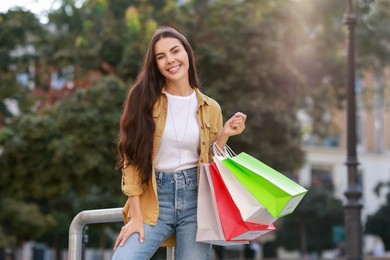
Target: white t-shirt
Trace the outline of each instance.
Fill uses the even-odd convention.
[[[168,107],[166,123],[158,150],[155,159],[154,163],[156,171],[174,172],[195,167],[198,165],[199,153],[200,131],[196,116],[197,103],[197,99],[195,91],[189,96],[174,96],[166,93],[168,100]]]

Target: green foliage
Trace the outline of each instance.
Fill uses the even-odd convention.
[[[389,46],[390,42],[390,33],[389,26],[387,26],[390,22],[389,10],[390,8],[390,2],[385,0],[364,0],[366,1],[360,0],[359,11],[357,33],[356,40],[357,38],[357,46],[359,53],[357,61],[360,68],[373,68],[380,69],[390,64],[390,50]],[[365,40],[370,38],[370,41]]]
[[[49,197],[58,198],[71,188],[77,190],[82,194],[93,186],[85,187],[85,183],[98,184],[102,189],[107,188],[107,182],[100,182],[112,173],[112,166],[115,162],[115,146],[114,141],[116,137],[122,99],[125,94],[124,89],[119,81],[110,80],[106,79],[100,82],[96,87],[86,90],[77,91],[75,95],[52,108],[36,114],[26,114],[16,118],[3,131],[8,134],[2,134],[1,144],[4,150],[0,163],[3,170],[1,186],[2,194],[11,195],[21,198],[28,197],[39,199]],[[18,180],[16,186],[8,187],[13,180]]]
[[[295,115],[301,101],[303,85],[300,74],[296,71],[293,61],[296,47],[300,44],[298,39],[302,32],[299,27],[288,26],[300,20],[289,8],[291,4],[267,1],[249,1],[241,4],[236,1],[220,1],[213,4],[198,4],[195,8],[196,12],[188,11],[189,20],[179,23],[193,45],[198,59],[200,76],[204,86],[203,90],[220,103],[226,120],[239,110],[248,114],[247,128],[244,135],[232,138],[229,142],[236,151],[244,150],[267,163],[283,171],[292,171],[299,168],[303,160],[303,155],[300,149],[300,137],[298,121]],[[180,19],[186,19],[184,14]],[[280,156],[286,154],[290,156]]]
[[[292,250],[301,249],[301,253],[314,252],[319,253],[326,249],[336,248],[332,240],[332,227],[343,225],[343,211],[342,202],[339,200],[334,198],[331,192],[321,189],[310,189],[293,214],[284,217],[277,221],[276,226],[277,227],[276,232],[277,237],[276,242],[279,246],[283,247],[288,250]]]
[[[80,9],[75,7],[75,1],[70,0],[68,1],[63,1],[59,9],[52,11],[49,15],[49,24],[56,29],[56,33],[52,34],[50,40],[51,43],[45,51],[45,55],[49,58],[49,62],[58,66],[59,61],[65,62],[74,65],[80,65],[80,71],[77,71],[76,77],[84,75],[89,70],[99,68],[100,64],[99,57],[99,50],[100,36],[103,31],[104,18],[107,7],[106,1],[89,1]]]
[[[29,111],[34,100],[29,95],[29,91],[28,89],[17,84],[14,73],[6,72],[8,73],[3,73],[2,77],[0,77],[0,115],[3,115],[7,119],[13,116],[9,110],[5,103],[6,99],[18,101],[19,109],[23,112]],[[1,120],[0,123],[1,126]]]
[[[0,247],[7,247],[14,246],[18,242],[29,239],[36,239],[43,233],[46,228],[54,224],[54,219],[50,215],[42,213],[36,203],[30,203],[17,200],[18,199],[10,198],[2,198],[0,201],[0,223],[3,223],[0,227]]]
[[[386,250],[390,250],[390,221],[389,217],[390,211],[390,182],[385,183],[379,183],[375,190],[375,192],[378,196],[382,190],[387,187],[386,203],[379,208],[377,212],[373,214],[368,216],[365,226],[365,234],[373,234],[377,235],[382,238],[383,243],[384,242]]]
[[[15,9],[17,10],[12,10],[6,13],[0,13],[0,49],[1,53],[7,60],[0,59],[0,70],[6,70],[7,63],[5,63],[10,57],[9,51],[14,49],[17,45],[21,47],[25,45],[30,43],[35,40],[39,39],[39,37],[43,32],[43,28],[41,27],[37,18],[34,14],[28,11],[24,11],[21,9]],[[31,39],[31,38],[32,35],[36,36]]]
[[[302,7],[297,11],[301,15],[302,21],[300,25],[304,31],[302,43],[298,48],[293,60],[302,76],[305,86],[305,101],[303,104],[304,111],[311,117],[312,123],[312,133],[320,144],[326,137],[338,135],[339,134],[330,120],[335,109],[342,107],[346,93],[345,82],[345,32],[343,22],[343,14],[345,11],[345,2],[336,0],[325,1],[317,0],[303,0],[296,7]]]
[[[138,74],[142,65],[142,61],[149,41],[158,25],[156,21],[153,17],[153,7],[145,1],[141,1],[142,3],[138,6],[131,6],[126,9],[125,16],[126,21],[122,39],[126,44],[122,56],[118,65],[118,74],[125,80],[134,79]]]
[[[60,59],[64,60],[68,63],[74,65],[79,65],[76,77],[81,77],[90,70],[100,69],[104,72],[108,72],[107,67],[126,81],[130,81],[136,77],[142,64],[142,59],[151,35],[157,27],[157,23],[154,18],[154,9],[152,4],[147,1],[113,1],[91,0],[85,2],[81,8],[76,8],[74,1],[63,1],[62,6],[57,10],[51,12],[49,16],[50,24],[55,26],[57,33],[53,35],[51,47],[47,51],[47,55],[51,57],[51,62],[55,63]]]
[[[25,71],[33,54],[22,50],[29,45],[37,45],[42,42],[43,35],[45,34],[43,29],[40,25],[38,19],[30,12],[20,9],[16,9],[5,13],[0,13],[0,128],[2,123],[12,116],[5,103],[6,99],[16,100],[19,104],[19,108],[22,112],[30,110],[34,100],[28,95],[29,93],[28,89],[17,84],[16,80],[15,73]],[[20,56],[11,57],[11,52],[19,47]],[[19,66],[18,70],[13,69],[17,63]]]
[[[30,202],[49,214],[61,213],[56,215],[66,214],[69,224],[71,219],[78,212],[85,209],[113,207],[120,206],[123,199],[120,189],[120,173],[114,171],[116,160],[116,148],[115,144],[122,102],[126,94],[126,90],[121,81],[111,77],[101,79],[94,88],[79,90],[71,97],[59,103],[53,108],[44,110],[34,114],[25,114],[15,118],[0,133],[0,145],[3,150],[0,159],[0,193],[2,198],[12,198],[20,203]],[[33,225],[37,218],[31,219],[27,217],[19,220],[25,225]],[[5,211],[3,216],[5,220],[14,218],[15,212]],[[12,233],[18,237],[23,237],[23,231],[12,227]],[[58,223],[53,222],[54,225],[63,225],[62,217],[58,218],[51,217],[62,222]],[[3,228],[8,227],[7,221],[1,221]]]
[[[116,156],[115,144],[122,101],[127,92],[122,82],[132,82],[142,66],[142,59],[153,31],[160,25],[171,25],[187,36],[196,53],[200,77],[203,84],[202,90],[220,103],[226,119],[239,110],[248,114],[247,128],[243,134],[228,141],[237,152],[245,151],[283,172],[294,172],[303,164],[304,156],[300,148],[302,134],[296,112],[302,108],[313,120],[313,132],[321,139],[336,131],[329,122],[329,115],[334,107],[340,107],[345,96],[345,65],[343,17],[345,2],[337,0],[276,1],[272,0],[252,1],[225,0],[215,1],[195,0],[178,5],[176,0],[114,0],[88,0],[79,8],[74,0],[62,0],[60,8],[49,13],[49,31],[29,12],[14,10],[0,16],[0,113],[11,118],[3,102],[4,98],[12,98],[20,101],[24,114],[10,121],[0,133],[0,145],[2,152],[0,159],[0,192],[2,205],[12,198],[17,206],[0,213],[0,242],[36,238],[42,232],[42,239],[57,248],[67,246],[67,227],[76,212],[87,209],[121,206],[123,198],[120,189],[120,175],[114,171]],[[37,66],[36,85],[42,88],[48,77],[48,67],[75,66],[75,80],[85,77],[92,70],[99,69],[104,72],[118,75],[122,80],[106,77],[89,90],[80,90],[65,100],[48,109],[31,112],[31,101],[26,96],[25,89],[20,89],[15,82],[15,72],[8,69],[16,66],[19,70],[33,62],[28,56],[13,61],[9,52],[18,44],[32,44],[36,50],[34,62]],[[294,214],[284,219],[277,239],[288,249],[298,249],[297,226],[303,227],[307,238],[309,251],[319,251],[332,246],[329,238],[332,225],[340,224],[340,203],[324,191],[311,190]],[[388,5],[386,0],[360,0],[356,8],[359,19],[357,34],[360,67],[388,64],[388,30],[386,26]],[[13,215],[26,209],[46,223],[21,218],[7,226]],[[36,228],[37,236],[30,236],[16,227],[25,223],[29,230]],[[319,232],[326,238],[322,243],[313,236]],[[325,225],[314,225],[320,221]],[[377,40],[367,42],[368,38]]]

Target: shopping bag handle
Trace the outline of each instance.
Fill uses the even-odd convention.
[[[220,156],[226,158],[230,158],[236,156],[236,155],[232,149],[227,145],[225,145],[223,151],[217,144],[217,142],[214,142],[212,146],[213,148],[213,155],[216,156]]]

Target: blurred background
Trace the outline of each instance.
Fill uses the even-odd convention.
[[[277,230],[260,238],[249,246],[228,248],[215,247],[213,259],[335,259],[344,256],[345,240],[344,206],[347,186],[346,149],[346,30],[343,19],[347,3],[339,0],[74,0],[38,1],[27,0],[0,2],[0,259],[35,260],[67,259],[69,225],[76,214],[82,210],[121,207],[125,200],[120,188],[121,174],[115,171],[118,124],[123,101],[142,64],[143,56],[153,32],[160,25],[172,26],[184,34],[194,48],[203,92],[219,101],[225,118],[240,110],[248,115],[246,133],[231,139],[228,144],[237,152],[245,151],[303,185],[309,191],[294,213],[278,220],[275,224]],[[357,22],[355,80],[358,165],[358,179],[362,192],[361,202],[363,206],[361,213],[363,250],[364,257],[390,259],[390,0],[354,0],[353,4]],[[122,223],[88,225],[83,239],[85,259],[110,259],[114,241]]]

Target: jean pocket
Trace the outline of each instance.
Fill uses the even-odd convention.
[[[170,193],[173,191],[174,187],[174,179],[166,176],[162,176],[159,178],[158,176],[156,180],[157,185],[157,189],[158,193],[165,194]]]

